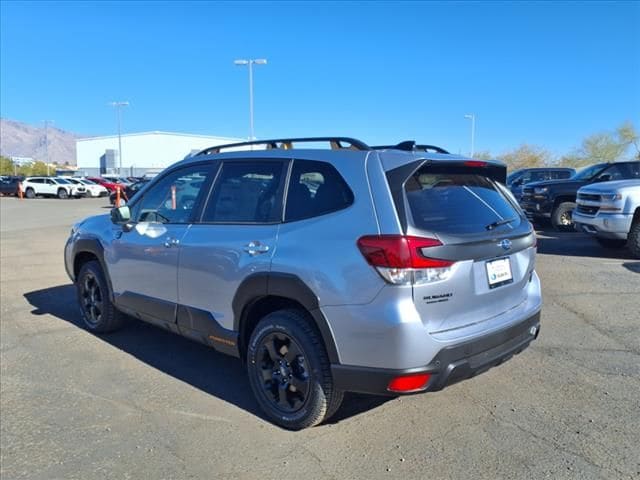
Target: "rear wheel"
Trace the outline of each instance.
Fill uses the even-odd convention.
[[[606,248],[617,249],[622,248],[626,245],[627,241],[626,240],[618,239],[604,238],[600,237],[596,237],[596,239],[600,245],[601,245]]]
[[[69,197],[69,195],[66,189],[62,188],[60,188],[57,193],[57,197],[60,199],[68,199]]]
[[[573,226],[572,213],[576,206],[575,202],[563,202],[558,205],[554,210],[551,217],[551,221],[553,226],[556,230],[563,231],[569,231],[573,230]]]
[[[627,244],[630,251],[635,258],[640,258],[640,218],[637,218],[633,223],[629,232]]]
[[[84,323],[89,330],[96,333],[104,333],[114,331],[122,327],[125,319],[124,314],[118,311],[110,300],[108,286],[101,267],[97,261],[89,261],[82,266],[76,280],[76,284],[78,299]]]
[[[295,310],[281,310],[268,315],[261,320],[252,333],[247,354],[248,373],[251,386],[259,405],[271,421],[287,429],[298,430],[318,424],[334,413],[342,402],[343,392],[336,390],[333,385],[329,360],[321,338],[303,313]]]
[[[30,199],[34,199],[36,196],[35,192],[33,188],[30,187],[26,189],[25,194],[26,198]]]

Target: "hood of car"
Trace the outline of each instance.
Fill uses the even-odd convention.
[[[625,191],[630,189],[632,190],[636,189],[640,190],[640,179],[633,179],[629,180],[620,180],[590,184],[580,189],[582,192],[595,193],[597,194],[602,193],[609,193]]]

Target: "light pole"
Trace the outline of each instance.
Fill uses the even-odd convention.
[[[48,128],[49,124],[54,122],[51,120],[44,120],[43,123],[44,123],[45,135],[45,157],[47,169],[47,176],[51,175],[50,174],[49,160],[48,139]]]
[[[471,120],[471,146],[470,157],[474,157],[474,153],[475,131],[475,114],[467,114],[463,117]]]
[[[255,140],[254,130],[253,107],[253,65],[267,65],[267,59],[236,59],[233,63],[237,66],[248,66],[249,76],[249,93],[250,127],[250,133],[249,140]]]
[[[111,106],[116,108],[117,114],[118,141],[118,152],[119,162],[118,171],[118,175],[121,176],[122,168],[122,158],[121,135],[121,111],[122,107],[130,106],[128,101],[114,101],[109,103]]]

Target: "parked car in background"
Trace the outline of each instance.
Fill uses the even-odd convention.
[[[109,195],[109,191],[105,187],[85,178],[69,177],[66,179],[68,180],[76,185],[80,185],[86,187],[86,197],[101,197]]]
[[[83,322],[92,333],[118,330],[128,314],[243,359],[257,403],[272,421],[288,429],[300,429],[320,423],[338,410],[345,391],[389,395],[435,391],[499,365],[525,349],[540,333],[541,289],[535,269],[536,233],[505,186],[506,166],[500,162],[474,160],[446,153],[432,153],[410,141],[379,149],[348,138],[272,140],[213,147],[167,168],[128,203],[106,215],[93,216],[74,225],[65,248],[65,269],[76,286]],[[238,146],[269,145],[271,150],[231,151]],[[328,149],[304,147],[324,142]]]
[[[640,161],[630,161],[628,162],[602,163],[593,165],[585,168],[567,180],[560,180],[530,183],[524,186],[520,204],[528,217],[535,221],[549,219],[555,229],[569,231],[574,229],[572,213],[576,206],[576,199],[577,191],[583,186],[595,183],[615,180],[634,179],[640,178]]]
[[[522,190],[524,185],[533,182],[552,180],[559,180],[568,179],[574,175],[576,171],[572,168],[552,167],[538,167],[534,168],[525,168],[517,170],[508,175],[507,180],[507,186],[519,202],[522,196]]]
[[[18,186],[21,181],[21,177],[9,176],[4,176],[0,178],[0,195],[18,195]]]
[[[119,184],[115,182],[101,177],[87,177],[85,178],[100,185],[107,189],[110,192],[115,192],[116,189],[118,185]]]
[[[83,186],[74,184],[65,178],[59,177],[27,177],[22,183],[25,197],[31,199],[40,196],[44,196],[57,197],[61,199],[84,196],[87,189]]]
[[[147,184],[151,180],[145,179],[124,187],[121,192],[121,199],[128,202],[141,188]],[[115,205],[117,194],[115,191],[110,194],[110,201],[112,205]]]
[[[631,252],[636,258],[640,258],[640,179],[634,180],[621,180],[588,185],[578,190],[577,197],[577,206],[573,214],[573,220],[577,230],[593,235],[599,243],[608,248],[621,248],[627,245]]]

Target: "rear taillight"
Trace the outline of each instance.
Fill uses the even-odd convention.
[[[430,373],[424,373],[422,374],[416,374],[394,377],[389,383],[387,387],[389,391],[401,393],[408,393],[423,390],[426,386],[430,378]]]
[[[404,285],[430,283],[443,280],[449,277],[454,262],[430,257],[424,254],[423,249],[443,245],[440,241],[436,239],[401,235],[372,235],[361,237],[356,244],[369,264],[375,267],[381,276],[390,283]]]
[[[483,161],[473,160],[469,160],[464,162],[464,165],[468,167],[485,167],[488,165],[487,162]]]

